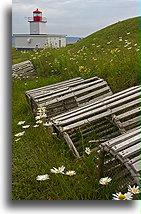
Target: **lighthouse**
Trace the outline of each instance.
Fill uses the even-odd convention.
[[[47,34],[46,31],[47,19],[46,17],[42,17],[42,10],[41,12],[38,8],[32,12],[32,17],[28,17],[28,22],[30,26],[30,33],[28,34],[14,34],[15,38],[15,48],[18,50],[29,50],[41,48],[58,48],[65,47],[66,45],[66,35],[58,34]]]
[[[28,17],[28,21],[30,24],[30,33],[31,35],[35,35],[46,34],[46,27],[47,19],[46,17],[42,17],[42,12],[38,10],[38,8],[34,11],[33,12],[33,17]]]

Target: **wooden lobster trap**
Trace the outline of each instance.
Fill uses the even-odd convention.
[[[12,76],[16,78],[26,78],[35,76],[35,70],[33,64],[32,65],[31,61],[28,60],[17,64],[12,65]]]
[[[54,128],[57,132],[61,133],[75,157],[79,157],[84,151],[86,147],[90,147],[90,149],[94,149],[100,143],[108,140],[114,137],[118,136],[135,127],[139,126],[140,122],[140,86],[135,86],[102,99],[102,100],[97,101],[75,109],[60,115],[54,116],[56,117],[51,118],[52,123]]]
[[[64,112],[66,112],[77,107],[79,107],[91,102],[101,99],[112,94],[110,88],[107,84],[107,82],[100,78],[96,77],[90,78],[85,80],[80,77],[76,78],[74,78],[70,80],[47,86],[35,89],[25,92],[28,101],[32,108],[33,112],[36,112],[36,109],[40,107],[46,107],[46,113],[48,117],[49,118],[54,117],[52,116],[58,115]]]
[[[100,144],[98,154],[98,167],[99,177],[107,176],[112,178],[113,182],[117,182],[119,189],[120,192],[121,188],[127,188],[128,185],[132,185],[136,184],[140,187],[140,172],[141,174],[140,162],[141,158],[140,153],[140,126],[137,127],[117,137],[105,142]]]

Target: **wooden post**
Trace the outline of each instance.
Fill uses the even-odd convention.
[[[67,143],[74,156],[77,158],[80,158],[80,156],[73,143],[71,139],[67,133],[65,132],[61,133],[63,134],[63,136]]]
[[[99,178],[103,177],[104,171],[104,160],[105,152],[102,148],[99,153],[99,163],[98,167],[99,173]]]

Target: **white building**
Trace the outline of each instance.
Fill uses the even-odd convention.
[[[38,10],[33,11],[33,19],[32,17],[28,17],[28,21],[30,24],[30,34],[14,34],[15,38],[15,47],[17,50],[22,49],[31,49],[48,47],[52,48],[56,48],[65,47],[66,45],[66,35],[47,34],[46,33],[46,27],[47,19],[44,17],[42,17],[42,12],[37,9]]]

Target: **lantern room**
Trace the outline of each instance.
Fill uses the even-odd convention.
[[[42,21],[42,12],[38,10],[38,8],[34,11],[33,12],[33,20],[36,21]]]
[[[39,34],[37,35],[42,34],[46,34],[46,24],[47,20],[46,17],[42,17],[42,12],[38,10],[38,8],[34,11],[33,12],[33,17],[28,17],[28,21],[30,24],[30,34],[37,34],[35,35]]]

